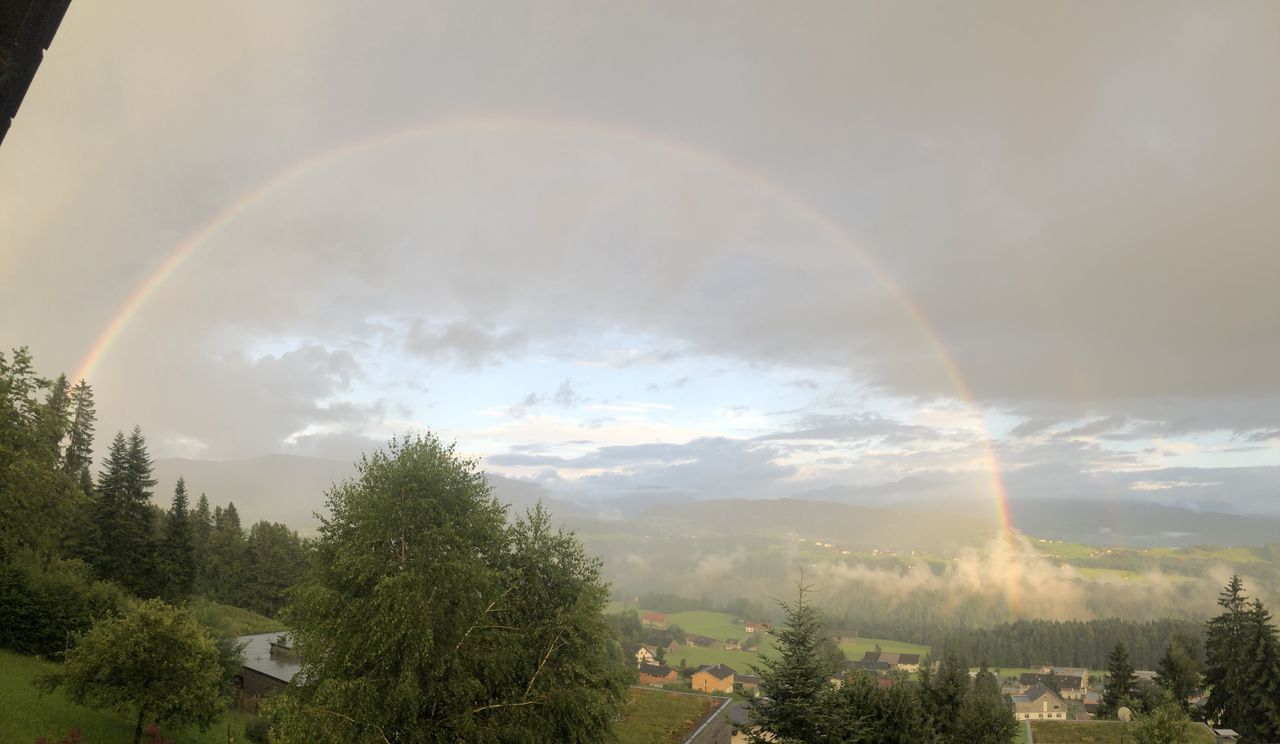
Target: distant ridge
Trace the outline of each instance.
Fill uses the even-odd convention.
[[[261,520],[280,522],[305,533],[313,531],[318,524],[312,513],[323,509],[325,492],[334,484],[356,475],[355,463],[295,455],[267,455],[246,459],[224,460],[199,460],[179,458],[158,459],[155,463],[155,503],[167,506],[178,476],[184,477],[193,502],[204,492],[213,506],[234,502],[244,525]],[[512,511],[521,513],[541,499],[556,518],[568,518],[579,512],[577,508],[554,498],[539,485],[488,474],[488,480],[497,498],[512,507]]]

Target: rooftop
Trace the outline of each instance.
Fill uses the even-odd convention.
[[[242,655],[242,666],[286,683],[290,682],[301,669],[300,659],[294,654],[282,655],[271,655],[271,644],[286,633],[273,632],[236,637],[236,642],[243,644]]]

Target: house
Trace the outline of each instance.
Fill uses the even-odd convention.
[[[698,668],[691,677],[691,686],[693,690],[705,692],[720,692],[728,694],[733,693],[735,672],[732,668],[722,664],[712,666],[704,665]]]
[[[644,664],[654,664],[658,663],[657,652],[657,646],[647,645],[624,644],[623,649],[625,655],[630,658],[634,659],[637,666]]]
[[[667,614],[659,612],[648,612],[642,614],[640,618],[642,625],[664,628],[667,626]]]
[[[1057,679],[1059,688],[1059,696],[1064,699],[1077,700],[1083,700],[1088,691],[1086,681],[1087,677],[1058,675],[1055,670],[1054,675]],[[1019,676],[1019,687],[1024,691],[1036,685],[1046,686],[1050,674],[1026,672]]]
[[[1020,720],[1067,720],[1067,707],[1065,702],[1055,693],[1041,686],[1033,686],[1024,693],[1011,697],[1015,719]]]
[[[691,633],[686,635],[686,644],[703,647],[710,647],[717,644],[719,640],[709,637]]]
[[[918,672],[920,663],[920,654],[869,651],[864,653],[863,661],[874,663],[878,662],[888,664],[888,669],[910,672]]]
[[[1096,715],[1097,711],[1101,704],[1101,693],[1091,691],[1086,693],[1083,699],[1084,708],[1087,713]]]
[[[680,676],[675,669],[663,665],[647,664],[641,664],[639,667],[639,683],[645,685],[660,685],[677,682]]]
[[[742,644],[741,640],[735,639],[730,639],[725,642],[724,647],[725,650],[742,650]]]
[[[759,687],[759,679],[758,675],[745,674],[741,675],[735,675],[734,682],[734,687],[739,691],[744,693],[757,691]]]
[[[292,640],[288,634],[276,632],[243,636],[234,639],[241,648],[241,668],[235,676],[235,685],[245,695],[252,697],[261,697],[285,687],[295,678],[301,668],[301,661],[292,647]]]
[[[767,631],[772,630],[772,625],[766,622],[751,621],[747,621],[744,626],[744,629],[749,633],[754,633],[758,631]]]
[[[1215,744],[1236,744],[1239,740],[1239,734],[1232,729],[1220,728],[1216,728],[1211,730],[1215,738]]]
[[[857,630],[840,629],[827,631],[836,644],[856,643],[860,640]]]

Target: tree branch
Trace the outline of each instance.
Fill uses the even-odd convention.
[[[362,722],[336,711],[332,711],[321,707],[316,707],[316,710],[344,719],[359,726],[369,726],[375,729],[379,734],[385,744],[391,744],[384,730],[375,724]]]
[[[482,614],[482,618],[487,616],[499,602],[506,598],[514,589],[514,585],[508,587],[500,596],[489,604]],[[455,646],[455,653],[459,650],[461,646],[479,625],[481,621],[477,619],[464,633]]]
[[[529,681],[522,699],[527,700],[537,678],[540,674],[552,654],[565,644],[556,645],[564,631],[562,629],[551,641],[534,674]]]

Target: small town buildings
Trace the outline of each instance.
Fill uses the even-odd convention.
[[[658,664],[657,652],[658,647],[650,645],[646,645],[624,644],[623,649],[624,653],[635,660],[637,667],[643,664]]]
[[[741,640],[735,639],[730,639],[725,642],[724,647],[725,650],[742,650],[742,644]]]
[[[1041,686],[1033,686],[1025,692],[1011,697],[1015,719],[1020,720],[1067,720],[1067,707],[1065,701],[1055,693]]]
[[[716,639],[696,634],[686,634],[686,644],[702,647],[712,647],[720,642]]]
[[[759,676],[750,674],[735,675],[734,688],[743,693],[755,693],[759,687]]]
[[[883,663],[888,665],[888,669],[910,672],[919,672],[920,654],[869,651],[864,653],[863,662],[869,662],[873,664]]]
[[[1220,728],[1216,728],[1211,730],[1215,738],[1215,744],[1236,744],[1239,740],[1239,734],[1232,729]]]
[[[1059,674],[1055,671],[1052,675],[1057,677],[1059,689],[1059,696],[1064,699],[1075,700],[1083,700],[1088,691],[1087,680],[1087,673],[1083,670],[1073,670],[1083,672],[1083,676],[1074,676]],[[1045,673],[1034,673],[1028,672],[1020,675],[1019,680],[1019,687],[1024,691],[1036,685],[1046,686],[1050,675]]]
[[[691,677],[691,686],[693,690],[704,692],[718,692],[731,694],[734,688],[735,672],[732,668],[722,664],[712,666],[704,665],[698,668]]]
[[[645,685],[661,685],[671,683],[678,682],[679,676],[676,670],[665,665],[645,664],[641,664],[638,669],[639,673],[639,683]]]
[[[301,661],[293,649],[289,634],[276,632],[243,636],[234,639],[242,646],[241,657],[242,667],[235,677],[235,685],[244,696],[261,697],[281,689],[288,685],[301,670]]]

